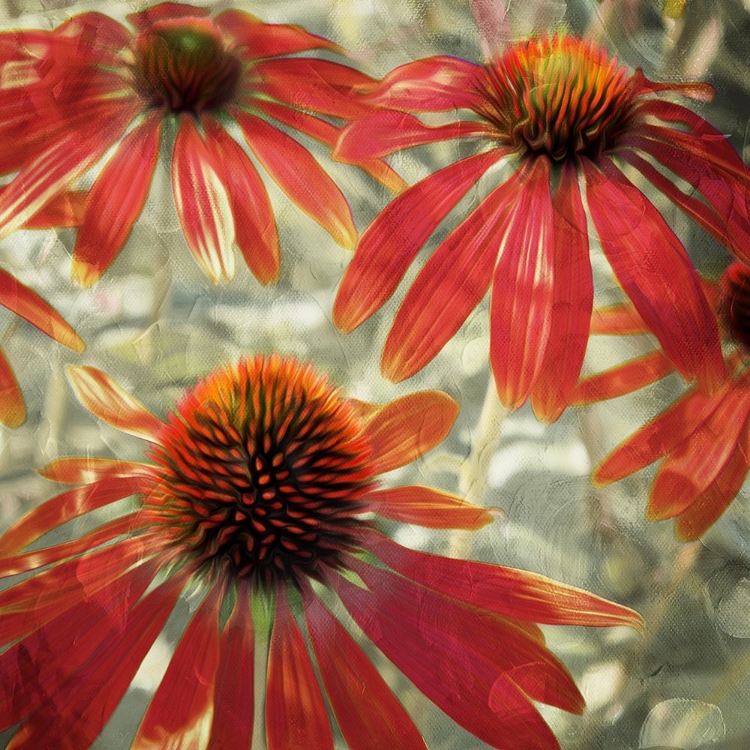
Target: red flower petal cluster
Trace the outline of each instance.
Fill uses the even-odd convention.
[[[488,511],[427,487],[373,488],[374,477],[410,462],[437,444],[448,433],[457,414],[457,403],[440,392],[415,393],[383,406],[346,399],[314,370],[291,359],[258,356],[209,374],[163,422],[98,369],[73,367],[68,374],[80,401],[103,421],[152,443],[150,463],[90,458],[60,458],[43,470],[46,477],[75,486],[32,510],[0,537],[0,577],[35,572],[0,593],[0,690],[0,727],[19,725],[10,748],[49,747],[64,737],[68,747],[87,748],[102,730],[184,591],[201,600],[138,729],[135,746],[191,746],[201,738],[212,747],[249,748],[253,730],[254,612],[271,609],[265,706],[265,734],[268,748],[334,748],[324,693],[349,747],[425,747],[420,733],[354,638],[332,613],[329,603],[337,597],[365,635],[431,700],[463,727],[494,747],[550,750],[559,744],[531,701],[580,713],[584,702],[566,668],[548,651],[536,623],[640,627],[640,617],[629,609],[531,573],[408,550],[377,531],[371,515],[441,528],[477,528],[492,520]],[[132,495],[138,495],[138,506],[69,541],[23,552],[55,527]]]
[[[444,55],[405,64],[366,89],[365,100],[379,109],[344,128],[334,153],[342,161],[381,157],[404,148],[455,138],[471,138],[487,148],[439,170],[394,199],[364,233],[339,290],[334,309],[336,325],[348,332],[363,322],[391,296],[421,248],[469,192],[486,184],[488,192],[436,248],[404,298],[384,346],[382,371],[395,382],[407,378],[426,365],[450,339],[490,288],[490,360],[501,402],[515,409],[530,397],[537,416],[553,421],[564,409],[577,382],[588,338],[593,296],[588,237],[596,235],[618,281],[678,372],[708,387],[718,383],[723,371],[717,326],[694,269],[682,245],[648,197],[628,177],[623,168],[634,168],[713,236],[742,257],[750,257],[750,172],[725,137],[689,109],[664,99],[662,94],[679,94],[706,100],[713,92],[706,84],[661,84],[648,81],[639,70],[632,75],[593,44],[561,34],[517,43],[482,66]],[[459,120],[431,127],[409,113],[459,112]],[[695,189],[687,192],[678,187],[681,180]]]

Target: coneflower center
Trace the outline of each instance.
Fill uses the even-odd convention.
[[[719,315],[728,331],[735,341],[743,346],[746,352],[750,353],[750,268],[740,262],[734,262],[724,273],[721,283],[721,297],[719,305]]]
[[[559,35],[550,38],[544,37],[517,43],[490,62],[485,104],[478,112],[497,127],[500,141],[517,148],[534,152],[544,152],[557,161],[579,154],[596,155],[613,145],[623,124],[627,122],[630,105],[634,98],[631,74],[614,60],[610,60],[604,50],[575,38]]]
[[[322,565],[337,565],[341,551],[356,549],[356,530],[365,523],[356,516],[363,510],[363,496],[371,484],[370,450],[355,411],[311,366],[303,366],[293,359],[257,356],[211,374],[181,401],[159,435],[160,446],[151,455],[161,469],[160,487],[146,498],[144,511],[193,559],[223,568],[240,577],[251,577],[263,584],[304,575],[316,577]]]
[[[223,106],[233,98],[242,72],[242,62],[225,43],[218,29],[207,19],[178,19],[157,22],[141,33],[135,41],[134,75],[137,89],[155,106],[165,107],[175,113],[187,111],[196,114]]]

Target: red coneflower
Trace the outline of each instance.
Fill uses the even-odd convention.
[[[663,458],[651,487],[646,515],[649,520],[675,519],[676,536],[686,540],[697,538],[716,522],[740,490],[750,468],[750,372],[747,368],[747,355],[750,344],[750,268],[737,261],[727,269],[720,285],[704,282],[704,287],[716,311],[727,350],[727,376],[711,395],[693,387],[613,451],[593,472],[593,482],[605,485],[621,479]],[[581,381],[572,398],[577,403],[589,403],[623,395],[656,381],[673,371],[669,361],[660,351],[654,351]],[[593,333],[632,335],[647,332],[647,328],[631,306],[619,305],[599,312],[594,317]]]
[[[33,510],[0,537],[1,575],[35,574],[0,593],[0,644],[12,644],[0,657],[0,726],[20,725],[9,748],[47,748],[64,737],[67,747],[88,748],[106,723],[183,592],[200,601],[137,732],[135,746],[248,748],[253,729],[254,610],[273,612],[273,624],[258,639],[269,642],[265,705],[267,748],[334,747],[325,696],[349,747],[425,747],[419,732],[355,640],[328,608],[337,597],[362,631],[420,690],[463,727],[494,747],[547,749],[559,747],[532,700],[580,713],[584,702],[567,670],[546,648],[536,623],[640,626],[640,616],[626,608],[534,574],[492,565],[444,558],[403,548],[378,531],[373,515],[431,527],[476,528],[492,520],[489,512],[426,486],[375,489],[374,477],[414,460],[445,437],[457,414],[457,403],[441,392],[416,393],[382,406],[346,399],[308,365],[275,356],[246,359],[208,375],[163,422],[101,372],[91,367],[72,368],[68,374],[80,401],[100,419],[152,443],[148,463],[89,458],[62,458],[47,466],[43,475],[76,486]],[[130,495],[138,495],[138,507],[70,541],[52,547],[20,551],[57,526]]]
[[[73,328],[41,297],[31,289],[21,283],[7,271],[0,269],[0,305],[21,317],[58,342],[78,352],[83,352],[85,345]],[[27,229],[40,229],[53,227],[74,226],[79,225],[85,196],[81,193],[63,193],[51,202],[23,226]],[[25,421],[26,415],[25,403],[16,378],[4,353],[0,349],[0,423],[10,427],[17,427]]]
[[[97,165],[112,147],[116,147],[94,182],[73,255],[72,277],[83,286],[95,282],[117,256],[144,206],[160,151],[171,151],[172,186],[177,211],[188,246],[207,275],[216,283],[233,278],[235,244],[254,274],[263,284],[276,280],[279,268],[278,233],[262,178],[234,134],[240,134],[254,156],[287,195],[346,248],[357,242],[350,209],[341,191],[311,155],[284,127],[332,146],[339,130],[327,118],[350,120],[367,110],[350,97],[350,88],[372,80],[350,67],[322,59],[287,56],[310,50],[343,51],[336,45],[297,26],[266,24],[244,12],[228,9],[211,20],[208,9],[177,3],[163,3],[127,16],[133,30],[100,13],[80,13],[51,32],[23,31],[8,33],[2,41],[3,74],[0,89],[0,123],[5,145],[0,151],[0,172],[21,171],[0,198],[0,234],[7,235],[39,210],[58,192]],[[404,185],[387,165],[374,159],[358,164],[394,190]]]
[[[666,92],[708,99],[713,90],[705,84],[661,84],[648,81],[639,70],[632,74],[590,43],[563,34],[516,43],[483,66],[443,55],[402,65],[369,90],[364,99],[382,108],[343,129],[334,155],[345,161],[379,157],[401,149],[452,138],[475,137],[489,148],[437,171],[396,198],[368,227],[342,282],[333,310],[337,326],[349,332],[375,312],[392,294],[422,246],[461,199],[481,180],[497,184],[436,249],[403,299],[386,342],[382,362],[384,374],[395,382],[408,377],[427,364],[453,335],[490,288],[490,360],[501,402],[518,408],[529,396],[539,418],[556,419],[564,408],[578,378],[588,338],[594,288],[589,255],[589,219],[618,280],[678,371],[710,387],[722,376],[722,362],[716,325],[685,249],[646,195],[628,178],[621,167],[633,167],[710,233],[745,257],[750,246],[750,174],[726,138],[690,110],[657,96]],[[407,112],[456,111],[474,115],[440,126],[429,127]],[[677,182],[686,181],[699,195],[683,191]]]

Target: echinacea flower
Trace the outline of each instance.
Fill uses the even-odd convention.
[[[170,154],[173,195],[186,242],[201,267],[216,284],[231,279],[235,272],[235,245],[261,283],[274,282],[279,272],[278,231],[263,181],[236,134],[247,144],[251,153],[290,199],[346,247],[353,247],[357,237],[348,203],[338,187],[303,145],[285,131],[292,130],[332,147],[339,129],[329,119],[351,119],[367,110],[349,96],[352,87],[372,80],[350,67],[322,59],[289,55],[312,50],[343,52],[336,44],[296,26],[267,24],[246,13],[229,9],[212,18],[208,9],[169,1],[129,15],[130,29],[100,12],[78,14],[52,31],[16,31],[0,36],[0,129],[6,140],[0,163],[2,172],[20,171],[0,198],[0,234],[7,235],[36,213],[59,192],[98,165],[113,148],[93,183],[73,254],[72,277],[85,287],[97,280],[119,253],[145,204],[160,151]],[[367,159],[358,165],[394,189],[404,186],[400,178],[383,162]]]
[[[101,420],[150,442],[149,462],[63,457],[47,466],[42,475],[75,486],[31,511],[0,538],[0,573],[5,577],[34,571],[33,575],[0,593],[0,644],[11,644],[0,656],[0,726],[20,725],[9,748],[52,747],[64,737],[67,747],[87,748],[102,730],[183,592],[193,597],[193,615],[137,731],[134,747],[249,747],[253,729],[254,643],[268,642],[265,709],[267,748],[334,748],[325,697],[350,748],[425,747],[418,730],[363,651],[329,607],[338,598],[359,628],[418,688],[457,722],[493,747],[549,750],[559,745],[531,701],[580,713],[584,702],[567,670],[547,649],[536,623],[641,626],[634,611],[537,575],[498,566],[446,558],[403,548],[376,528],[376,516],[435,528],[478,528],[491,520],[490,512],[428,487],[375,488],[375,477],[414,460],[446,436],[457,414],[457,404],[442,392],[418,392],[382,406],[346,399],[310,366],[289,358],[257,356],[215,371],[188,393],[162,421],[101,372],[91,367],[70,368],[69,377],[79,400]],[[137,508],[57,546],[21,551],[56,527],[131,495],[138,496]],[[252,612],[272,612],[273,625],[264,625]]]
[[[705,229],[744,258],[750,247],[750,173],[727,139],[691,110],[663,98],[666,93],[709,99],[713,90],[705,84],[653,83],[639,70],[632,74],[592,44],[563,34],[517,42],[482,66],[447,55],[402,64],[363,97],[379,109],[343,129],[333,156],[343,160],[380,157],[401,149],[453,138],[474,138],[486,148],[437,171],[395,198],[366,230],[342,282],[334,307],[334,322],[348,333],[374,313],[394,292],[416,255],[452,210],[473,188],[485,186],[488,192],[436,248],[403,299],[385,344],[381,366],[386,376],[398,382],[423,368],[455,333],[491,287],[489,356],[500,399],[506,407],[517,408],[529,397],[538,417],[553,421],[564,408],[578,378],[588,338],[593,292],[588,236],[596,235],[619,283],[680,374],[710,388],[723,374],[717,326],[690,260],[681,243],[646,194],[622,170],[632,167]],[[410,113],[458,111],[459,120],[431,127]]]
[[[26,320],[54,340],[78,352],[82,352],[86,346],[72,327],[40,295],[20,282],[6,270],[0,268],[0,305]],[[50,203],[23,226],[28,229],[70,226],[78,226],[84,199],[82,193],[64,193]],[[24,400],[16,378],[4,353],[0,349],[0,423],[9,427],[17,427],[25,421],[26,411]]]
[[[697,538],[716,522],[740,490],[750,469],[750,371],[747,367],[750,348],[750,268],[737,261],[726,270],[720,285],[704,282],[707,293],[715,308],[725,342],[727,373],[722,383],[710,395],[693,386],[668,408],[656,416],[608,455],[593,472],[593,482],[604,485],[620,480],[663,458],[651,485],[646,515],[649,520],[675,519],[676,536],[685,540]],[[574,402],[589,403],[623,395],[663,378],[673,370],[668,359],[658,349],[581,381],[574,394]],[[633,335],[648,331],[631,306],[619,305],[599,312],[594,318],[593,333]]]

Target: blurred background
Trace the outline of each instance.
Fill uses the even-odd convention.
[[[570,409],[552,426],[537,422],[528,406],[510,415],[482,407],[489,380],[486,300],[433,362],[415,377],[395,387],[380,376],[379,359],[386,334],[405,289],[446,230],[433,237],[391,302],[350,336],[341,335],[330,322],[335,291],[351,256],[287,200],[274,184],[267,183],[280,231],[282,266],[279,284],[264,289],[239,261],[237,277],[227,287],[214,287],[196,265],[184,241],[173,206],[167,163],[158,166],[147,208],[118,259],[94,289],[79,291],[69,284],[73,231],[17,232],[0,243],[0,264],[50,301],[83,336],[88,350],[79,356],[54,343],[23,321],[0,309],[0,344],[14,367],[27,402],[28,420],[17,430],[0,429],[0,530],[57,490],[34,473],[52,459],[68,455],[142,457],[140,443],[98,422],[74,400],[63,373],[66,362],[102,367],[160,416],[200,376],[244,353],[278,351],[311,360],[350,396],[382,402],[422,388],[441,388],[459,400],[462,414],[447,441],[421,460],[386,477],[388,482],[425,484],[470,495],[475,502],[503,508],[504,516],[473,535],[431,532],[404,525],[392,527],[396,540],[412,547],[528,569],[592,591],[637,609],[647,620],[644,638],[623,629],[544,628],[551,648],[572,671],[589,704],[582,718],[541,707],[563,747],[569,750],[651,748],[738,750],[750,747],[750,500],[744,492],[702,540],[679,545],[669,523],[646,523],[643,516],[653,467],[606,489],[594,489],[588,474],[610,449],[676,398],[683,386],[676,376],[626,398],[584,409]],[[750,2],[746,0],[626,0],[553,2],[496,0],[505,10],[508,39],[562,28],[597,39],[630,66],[658,80],[705,80],[717,87],[716,99],[696,110],[728,136],[745,158],[750,107]],[[358,67],[379,76],[402,62],[444,52],[481,62],[483,45],[468,0],[270,0],[209,3],[193,4],[246,10],[270,22],[296,22],[349,48]],[[124,701],[98,741],[99,750],[127,747],[185,624],[186,602],[152,649]],[[378,653],[371,655],[419,725],[431,749],[456,750],[485,747],[442,714]],[[94,9],[120,17],[146,3],[100,2],[74,5],[63,0],[0,0],[2,25],[50,28],[79,10]],[[361,232],[390,199],[388,192],[354,168],[333,164],[322,149],[306,142],[345,191]],[[725,251],[666,203],[655,201],[680,236],[701,272],[716,278],[728,261]],[[412,182],[459,155],[454,143],[407,151],[391,163]],[[596,371],[654,346],[648,336],[617,341],[592,339],[586,365]],[[596,260],[597,304],[618,300],[618,292],[605,265]]]

